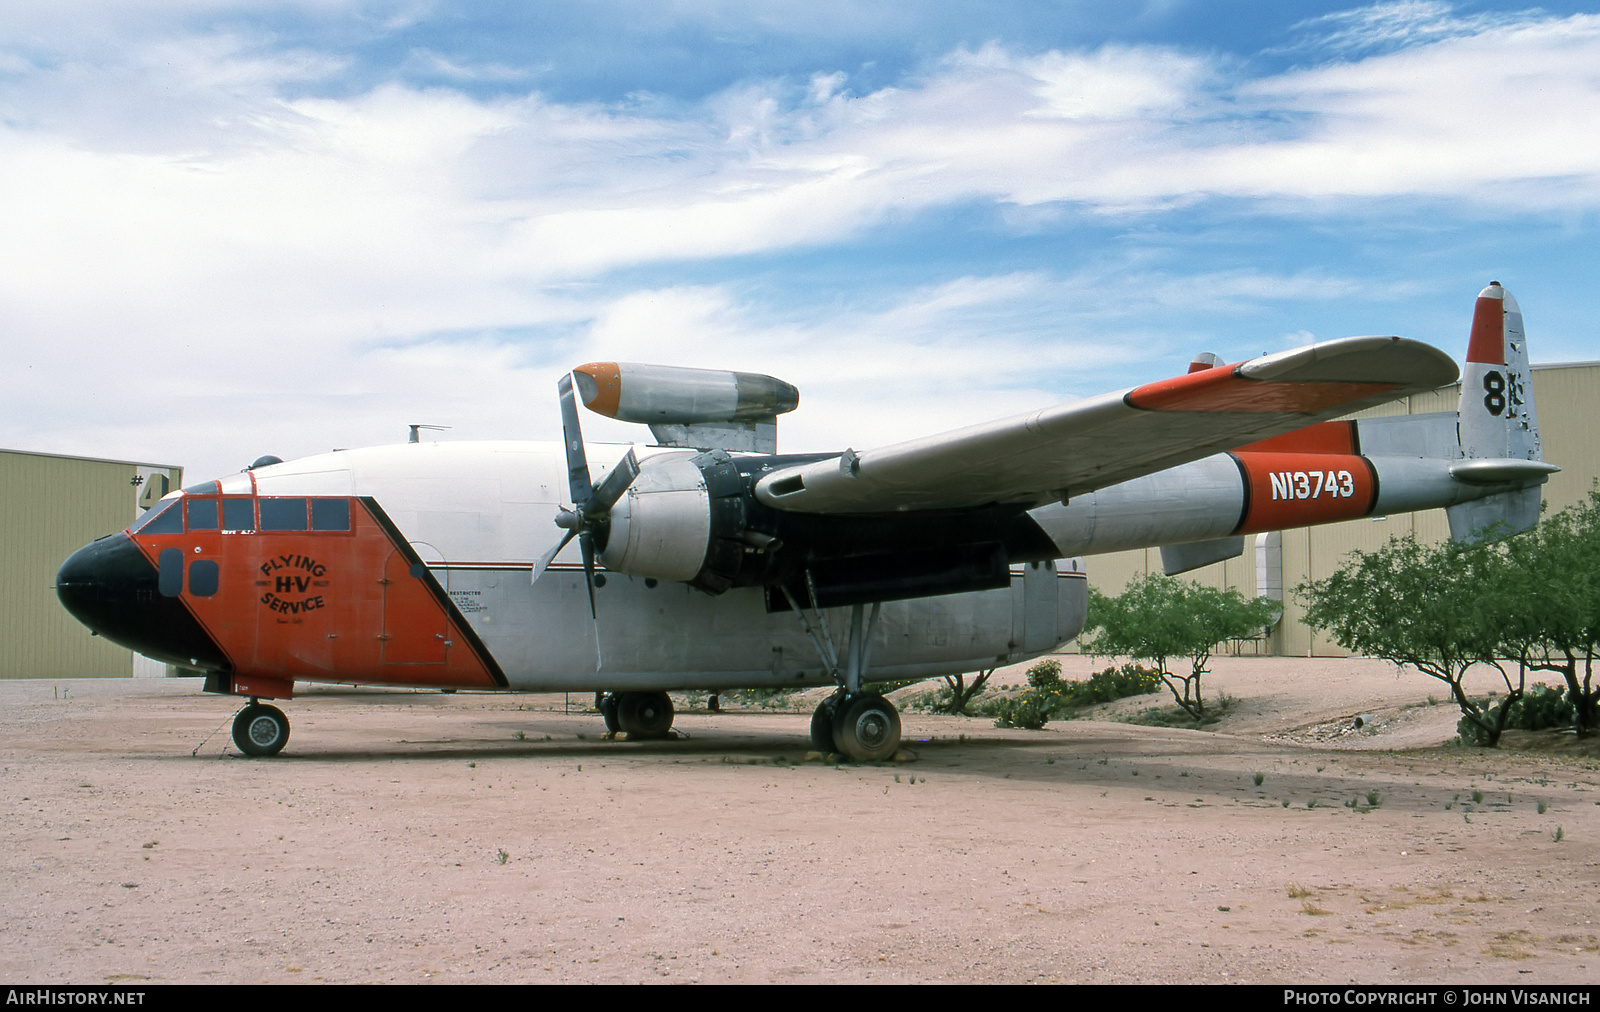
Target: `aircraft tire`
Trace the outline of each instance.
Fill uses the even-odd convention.
[[[657,738],[665,736],[672,726],[674,713],[670,698],[665,692],[624,692],[617,698],[617,717],[620,729],[632,738]]]
[[[283,749],[289,737],[289,722],[282,711],[273,706],[257,703],[253,703],[243,708],[236,716],[233,725],[233,736],[236,746],[247,755],[263,757],[275,755]]]
[[[876,761],[892,757],[898,749],[901,735],[901,724],[897,710],[891,702],[878,694],[863,694],[840,701],[833,726],[833,737],[838,750],[858,761]]]
[[[603,718],[605,726],[608,732],[614,734],[622,729],[618,719],[618,708],[617,697],[613,694],[597,694],[596,706]]]
[[[833,729],[836,717],[837,701],[836,696],[830,696],[819,703],[812,717],[810,727],[810,740],[817,750],[824,753],[832,753],[837,751]]]

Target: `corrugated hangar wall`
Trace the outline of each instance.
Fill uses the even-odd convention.
[[[182,472],[177,467],[0,450],[0,607],[0,678],[37,678],[129,677],[135,670],[132,652],[93,636],[61,607],[53,587],[61,563],[76,549],[98,537],[121,530],[137,517],[140,493],[178,487]]]
[[[1380,549],[1391,537],[1414,533],[1421,541],[1438,542],[1449,537],[1444,510],[1366,519],[1282,532],[1282,583],[1285,601],[1283,617],[1266,641],[1236,646],[1245,653],[1298,656],[1344,656],[1347,652],[1303,623],[1304,608],[1293,591],[1298,585],[1331,575],[1351,551]],[[1564,468],[1543,487],[1548,512],[1555,512],[1584,498],[1600,475],[1600,429],[1594,406],[1600,402],[1600,362],[1531,367],[1532,382],[1545,459]],[[1159,548],[1088,557],[1086,564],[1090,585],[1109,595],[1118,594],[1134,576],[1162,572]],[[1245,555],[1183,574],[1180,578],[1223,588],[1235,588],[1248,597],[1258,594],[1255,538],[1245,538]],[[1353,417],[1456,411],[1459,385],[1414,396]]]

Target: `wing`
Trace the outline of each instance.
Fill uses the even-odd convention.
[[[773,471],[756,484],[756,497],[773,508],[810,513],[866,513],[963,508],[999,503],[1034,505],[1061,500],[1454,381],[1459,373],[1452,358],[1431,346],[1397,337],[1356,337],[1324,342],[1031,413],[858,453],[848,450],[839,456]]]

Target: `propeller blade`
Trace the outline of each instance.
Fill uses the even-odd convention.
[[[545,553],[536,563],[532,571],[532,577],[530,583],[536,583],[557,554],[576,536],[576,530],[569,530],[554,547]]]
[[[592,497],[585,509],[587,515],[598,519],[610,510],[636,479],[640,471],[635,451],[630,448],[627,454],[614,466],[594,489]]]
[[[558,384],[564,441],[568,468],[569,486],[572,504],[581,508],[593,497],[593,491],[580,428],[572,376],[568,373],[562,377]]]
[[[597,615],[595,599],[594,577],[595,573],[594,562],[595,554],[592,534],[587,530],[583,530],[578,535],[584,563],[586,581],[592,618],[597,622]]]
[[[588,591],[595,645],[597,672],[601,670],[603,662],[596,606],[594,576],[594,548],[592,534],[587,530],[582,530],[578,536],[584,559],[586,583]]]

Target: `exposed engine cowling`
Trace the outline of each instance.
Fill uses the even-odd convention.
[[[608,569],[642,577],[685,582],[711,593],[719,593],[741,581],[741,569],[751,568],[747,555],[760,556],[778,543],[770,536],[749,530],[749,499],[744,478],[733,460],[722,449],[695,453],[670,453],[651,456],[641,462],[639,475],[610,513],[610,528],[600,559]],[[765,567],[759,558],[756,567]]]
[[[1009,563],[1052,559],[1055,548],[1019,507],[950,514],[833,517],[787,514],[762,506],[750,491],[765,469],[805,459],[734,458],[722,450],[655,454],[640,461],[638,477],[612,509],[600,559],[607,569],[635,576],[683,582],[715,595],[736,586],[766,586],[768,610],[787,610],[790,600],[821,607],[906,599],[1006,587]]]

